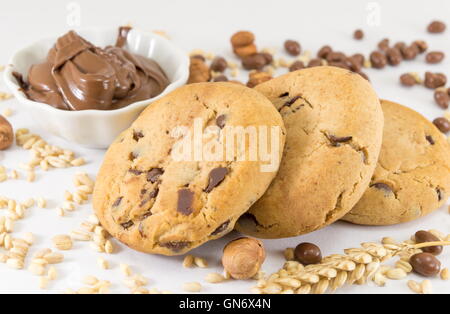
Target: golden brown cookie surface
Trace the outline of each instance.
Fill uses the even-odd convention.
[[[128,130],[124,131],[108,150],[97,179],[94,195],[94,208],[103,226],[116,238],[133,248],[145,252],[169,255],[183,254],[209,240],[220,237],[232,230],[236,221],[264,192],[276,174],[279,165],[270,171],[261,167],[271,162],[245,158],[238,160],[240,151],[238,145],[229,157],[224,155],[230,151],[224,149],[224,154],[213,161],[203,155],[212,144],[225,143],[230,139],[225,133],[235,127],[254,127],[256,139],[262,134],[260,126],[274,127],[279,141],[276,159],[280,159],[284,145],[285,133],[282,118],[270,102],[262,95],[248,88],[230,83],[200,83],[184,86],[150,105]],[[183,149],[188,150],[192,149],[188,159],[181,158]],[[202,131],[200,140],[194,136],[196,130]],[[249,148],[251,141],[245,141],[246,152]],[[198,144],[204,149],[197,155]],[[186,147],[181,143],[190,143]]]
[[[450,146],[445,137],[431,122],[413,110],[393,102],[381,100],[385,118],[384,136],[381,153],[375,173],[368,189],[352,211],[343,218],[347,221],[365,225],[390,225],[410,221],[428,214],[435,210],[444,204],[450,195]]]
[[[369,83],[359,75],[335,67],[316,67],[289,73],[259,85],[255,89],[268,97],[282,115],[286,126],[287,134],[285,149],[279,172],[267,191],[236,224],[237,230],[256,237],[269,238],[289,237],[314,231],[342,218],[356,203],[367,188],[376,165],[381,146],[383,123],[383,115],[378,98]]]

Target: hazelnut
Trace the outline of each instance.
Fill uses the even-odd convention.
[[[233,50],[235,54],[239,57],[245,57],[253,55],[257,53],[257,48],[255,44],[249,44],[251,45],[235,47],[234,46]]]
[[[258,272],[265,259],[265,251],[262,243],[256,239],[244,237],[230,242],[225,246],[222,259],[222,263],[226,271],[230,274],[232,278],[242,280],[249,279],[255,276]]]
[[[8,148],[12,145],[14,138],[14,136],[13,129],[10,123],[4,117],[0,115],[0,150],[4,150]]]
[[[249,75],[249,81],[247,82],[247,86],[251,88],[252,88],[260,84],[270,80],[272,79],[272,77],[269,73],[256,71],[257,72],[251,72]]]
[[[255,37],[253,33],[246,31],[240,31],[236,33],[231,37],[231,42],[234,53],[239,57],[245,57],[250,56],[257,53],[257,48],[255,44],[254,43]]]
[[[231,37],[231,43],[233,47],[246,46],[254,43],[255,37],[253,33],[248,31],[240,31],[236,33]]]
[[[193,83],[206,82],[210,80],[211,79],[211,75],[210,70],[207,64],[202,60],[194,57],[190,59],[190,73],[188,81],[188,84]]]

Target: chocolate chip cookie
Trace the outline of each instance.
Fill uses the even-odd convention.
[[[359,75],[343,69],[332,67],[315,67],[290,73],[258,85],[255,89],[268,97],[283,117],[287,132],[286,145],[279,172],[267,191],[236,224],[237,230],[250,235],[265,238],[282,238],[308,233],[323,227],[341,218],[352,209],[369,185],[380,152],[383,128],[383,115],[379,100],[368,81]]]
[[[385,119],[384,137],[380,156],[377,167],[368,189],[352,211],[342,219],[353,223],[367,225],[390,225],[410,221],[426,215],[434,211],[445,203],[450,194],[450,147],[444,135],[429,121],[418,113],[408,108],[393,102],[383,100],[382,103]]]
[[[252,204],[262,196],[277,172],[285,141],[285,131],[282,118],[269,100],[254,90],[233,83],[198,83],[182,87],[150,105],[129,128],[120,135],[107,152],[96,182],[94,194],[94,209],[102,224],[113,236],[134,249],[145,252],[169,255],[183,254],[209,240],[221,237],[233,229],[236,221]],[[232,131],[245,130],[244,138],[235,136]],[[258,156],[252,156],[255,142],[259,141],[256,150]],[[263,154],[269,150],[275,154]],[[263,131],[266,126],[270,132]]]

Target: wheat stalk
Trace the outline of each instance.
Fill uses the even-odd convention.
[[[344,250],[344,254],[336,254],[325,257],[320,264],[304,266],[296,261],[287,261],[279,271],[265,278],[259,279],[257,285],[251,291],[260,294],[323,294],[328,291],[332,292],[346,285],[351,285],[355,284],[362,285],[370,281],[374,282],[379,286],[384,286],[388,279],[398,280],[404,278],[410,270],[407,262],[412,255],[422,252],[421,248],[440,245],[445,246],[450,245],[450,241],[441,241],[416,244],[411,240],[398,244],[390,242],[385,244],[370,242],[362,243],[360,248],[353,248]],[[401,257],[397,268],[388,267],[382,264],[396,256]]]

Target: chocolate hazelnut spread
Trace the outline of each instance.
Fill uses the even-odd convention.
[[[49,51],[45,62],[33,65],[29,70],[27,82],[19,74],[15,74],[17,80],[29,99],[48,104],[54,107],[65,110],[86,110],[90,109],[105,110],[111,110],[121,108],[135,102],[151,98],[160,94],[170,83],[160,66],[154,61],[148,58],[131,53],[122,48],[126,43],[126,38],[130,28],[122,27],[119,31],[119,35],[115,46],[109,46],[103,49],[95,46],[81,37],[76,32],[71,31],[59,38],[53,48]]]

